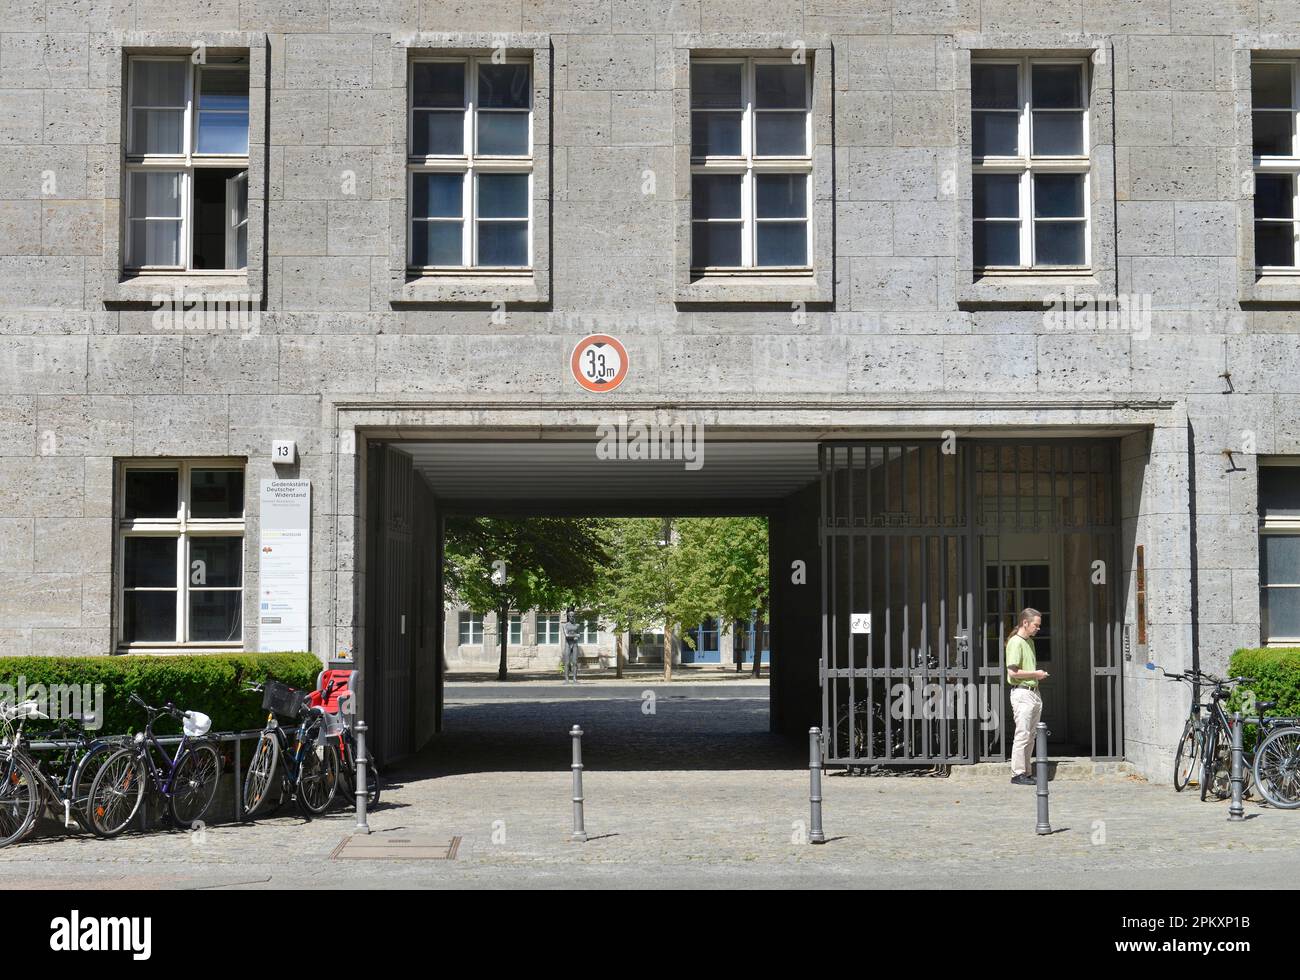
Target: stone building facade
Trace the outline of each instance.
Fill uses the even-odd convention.
[[[1142,666],[1223,668],[1233,648],[1296,639],[1290,540],[1300,443],[1300,273],[1294,258],[1300,6],[1268,0],[536,0],[9,0],[0,38],[0,655],[258,649],[269,626],[260,594],[261,480],[311,481],[308,647],[324,659],[344,649],[371,666],[371,712],[414,690],[390,744],[421,742],[435,727],[442,625],[437,614],[433,469],[400,501],[377,501],[378,474],[407,441],[532,439],[591,430],[617,413],[699,421],[738,440],[1102,440],[1113,450],[1114,648],[1080,686],[1122,692],[1122,754],[1154,776],[1166,773],[1187,697]],[[805,665],[774,682],[774,721],[793,731],[819,717],[816,644],[783,658],[775,629],[776,662]],[[592,394],[570,376],[574,345],[586,334],[616,335],[632,365],[618,391]],[[820,575],[815,491],[772,533],[781,576],[794,559]],[[417,608],[389,609],[380,562],[414,539],[414,569],[399,572]],[[1125,316],[1097,315],[1095,297],[1113,297]],[[296,444],[274,463],[273,442]]]

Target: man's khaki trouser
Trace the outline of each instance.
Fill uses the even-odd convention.
[[[1042,699],[1036,690],[1020,687],[1014,687],[1010,695],[1011,704],[1015,722],[1015,732],[1011,755],[1013,775],[1028,774],[1036,733],[1036,726],[1042,714]]]

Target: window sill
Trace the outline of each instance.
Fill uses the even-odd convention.
[[[114,655],[134,655],[157,656],[217,653],[222,654],[244,653],[245,649],[242,641],[226,643],[172,643],[116,644]]]
[[[473,271],[464,273],[435,273],[418,275],[407,272],[395,284],[389,295],[390,304],[458,303],[477,303],[538,304],[549,302],[549,291],[534,271],[519,273],[490,273]]]
[[[1014,307],[1030,309],[1047,309],[1063,298],[1067,290],[1095,296],[1113,296],[1115,292],[1114,273],[1108,270],[1096,270],[1055,272],[1032,270],[977,273],[971,270],[960,270],[959,275],[963,285],[959,287],[957,301],[960,308],[997,307]]]
[[[1272,273],[1260,274],[1251,269],[1244,277],[1239,292],[1239,302],[1243,304],[1300,304],[1300,269],[1293,274],[1283,273]]]
[[[746,272],[724,272],[692,273],[686,282],[677,284],[675,299],[678,303],[817,303],[832,302],[833,296],[829,274],[813,272],[781,274]]]
[[[169,272],[165,273],[129,273],[108,286],[104,298],[105,303],[144,303],[157,308],[163,303],[175,302],[179,296],[186,303],[242,302],[250,308],[260,308],[263,298],[260,286],[254,284],[247,272],[221,274]]]

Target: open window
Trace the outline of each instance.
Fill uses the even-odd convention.
[[[248,56],[213,57],[197,65],[186,55],[133,55],[126,69],[125,212],[124,270],[131,273],[220,272],[246,270],[248,262],[249,63]]]

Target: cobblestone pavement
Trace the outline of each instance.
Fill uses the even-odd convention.
[[[6,880],[32,887],[283,887],[326,882],[359,887],[614,887],[745,886],[788,887],[994,887],[1033,882],[1043,887],[1294,887],[1300,880],[1300,812],[1278,812],[1247,802],[1247,821],[1228,824],[1226,807],[1131,778],[1052,784],[1052,836],[1036,836],[1034,791],[995,779],[826,777],[826,846],[801,844],[808,812],[807,749],[768,735],[765,690],[733,691],[726,697],[680,697],[678,689],[629,686],[623,694],[531,687],[502,701],[462,698],[449,690],[445,732],[422,756],[390,774],[394,782],[370,822],[376,837],[462,838],[454,861],[328,860],[332,849],[352,830],[354,815],[345,809],[307,823],[288,812],[250,825],[211,825],[200,833],[158,832],[103,842],[82,837],[47,838],[0,851]],[[564,732],[575,722],[584,728],[588,844],[571,844],[569,742]],[[643,713],[642,690],[657,690],[653,714]]]

